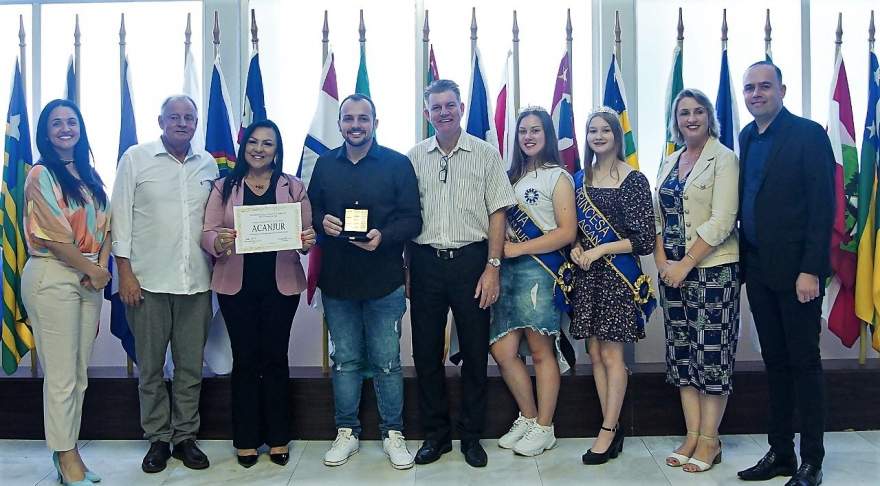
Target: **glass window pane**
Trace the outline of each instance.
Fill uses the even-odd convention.
[[[850,0],[846,2],[813,0],[810,5],[811,53],[812,64],[811,69],[812,83],[811,88],[812,118],[823,126],[827,126],[831,88],[835,56],[835,43],[838,13],[842,12],[843,43],[841,47],[850,90],[857,142],[860,147],[862,136],[862,129],[865,119],[867,98],[868,50],[867,40],[871,9],[877,6],[877,2],[865,0]]]
[[[716,99],[720,70],[722,9],[727,8],[728,34],[728,52],[732,81],[737,95],[741,128],[753,119],[746,109],[741,92],[742,74],[751,63],[764,59],[764,32],[766,8],[771,8],[772,44],[773,59],[781,68],[787,88],[785,106],[794,113],[802,114],[801,82],[800,5],[799,0],[751,0],[736,2],[716,0],[684,0],[674,3],[661,0],[637,0],[636,9],[638,37],[639,123],[638,137],[641,168],[653,183],[665,145],[665,97],[677,32],[678,7],[683,7],[684,37],[683,79],[685,87],[696,88],[706,93],[712,101]]]
[[[127,55],[129,59],[133,86],[133,98],[139,142],[157,138],[160,132],[156,120],[162,100],[169,95],[181,92],[183,85],[184,37],[187,13],[192,13],[192,46],[197,65],[201,66],[202,4],[198,1],[175,2],[121,2],[74,4],[47,4],[42,6],[42,65],[41,96],[43,103],[64,96],[68,59],[73,53],[75,15],[79,14],[81,37],[81,59],[80,74],[81,94],[80,105],[88,130],[97,168],[108,187],[112,185],[117,160],[120,108],[119,56],[119,30],[121,13],[125,13]]]
[[[303,143],[315,111],[322,64],[322,29],[324,9],[329,11],[330,45],[334,52],[339,96],[343,98],[354,92],[359,61],[359,9],[363,8],[366,28],[366,52],[371,94],[377,108],[377,117],[380,122],[377,135],[382,144],[405,153],[413,144],[413,109],[415,90],[414,4],[412,0],[391,0],[380,2],[369,2],[365,0],[336,0],[320,2],[292,2],[277,0],[251,0],[250,5],[255,11],[259,30],[261,63],[268,116],[281,126],[288,155],[285,172],[296,173]]]
[[[592,104],[592,10],[589,2],[563,0],[539,3],[525,0],[510,0],[500,9],[498,2],[487,0],[424,0],[425,7],[429,12],[431,36],[440,77],[454,80],[461,85],[463,97],[467,97],[470,74],[470,40],[471,8],[476,7],[478,43],[493,105],[501,86],[506,53],[512,48],[512,12],[516,9],[519,29],[520,73],[520,106],[539,105],[550,110],[559,64],[566,48],[566,10],[571,9],[573,36],[572,58],[575,128],[580,148],[584,143],[584,125]]]
[[[26,90],[29,106],[32,101],[31,85],[32,75],[31,45],[33,41],[31,29],[31,5],[0,5],[0,31],[3,35],[0,44],[0,112],[5,123],[11,91],[11,85],[14,67],[16,59],[20,54],[19,39],[19,15],[21,15],[24,23],[25,30],[26,56]],[[29,120],[33,127],[34,113],[29,112]]]

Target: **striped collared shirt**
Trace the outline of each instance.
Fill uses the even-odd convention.
[[[489,214],[517,203],[505,171],[503,162],[497,149],[485,142],[462,131],[456,146],[449,154],[442,153],[435,135],[415,145],[407,154],[413,165],[418,180],[423,224],[422,231],[413,241],[417,243],[444,249],[460,248],[468,244],[488,239]]]

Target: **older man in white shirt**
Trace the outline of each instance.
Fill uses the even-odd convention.
[[[112,198],[112,246],[119,273],[119,291],[134,338],[139,371],[139,390],[141,425],[151,446],[142,463],[142,469],[149,474],[162,471],[172,455],[194,470],[209,467],[208,459],[194,441],[200,425],[198,409],[202,376],[203,350],[212,313],[210,295],[211,264],[199,245],[205,207],[212,181],[219,176],[215,160],[204,150],[194,151],[191,143],[198,121],[197,110],[192,100],[185,96],[172,96],[164,101],[158,121],[163,132],[160,139],[130,147],[119,162]],[[163,379],[163,365],[169,341],[175,368],[172,390],[173,404],[169,405],[169,398]]]

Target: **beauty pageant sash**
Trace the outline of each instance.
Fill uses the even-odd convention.
[[[631,253],[606,255],[602,257],[632,291],[633,298],[641,312],[638,318],[638,327],[642,329],[656,306],[656,302],[651,285],[650,277],[642,272],[638,258]],[[594,246],[618,241],[622,239],[602,213],[592,202],[584,186],[584,173],[581,171],[575,174],[576,209],[579,228]]]

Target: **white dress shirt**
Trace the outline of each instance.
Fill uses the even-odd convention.
[[[113,254],[130,260],[133,271],[143,289],[151,292],[189,295],[206,291],[210,289],[211,269],[209,257],[200,247],[205,205],[211,188],[211,182],[219,176],[215,160],[205,151],[193,152],[192,147],[182,163],[168,152],[161,140],[135,145],[126,151],[118,165],[111,203],[113,225],[111,230]]]

